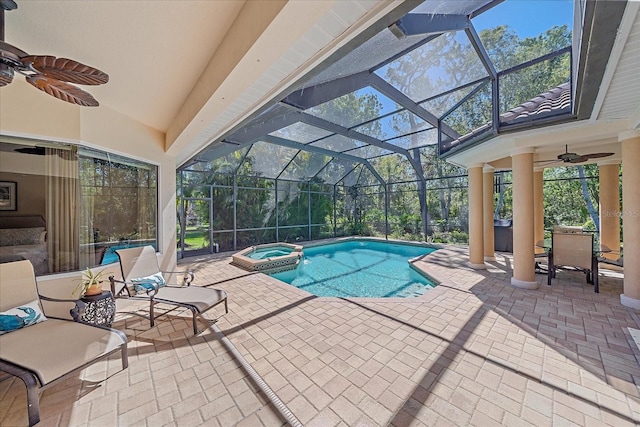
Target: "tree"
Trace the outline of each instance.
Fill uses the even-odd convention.
[[[600,202],[597,196],[599,183],[595,176],[597,176],[597,165],[593,164],[576,167],[564,167],[548,168],[544,170],[544,197],[545,229],[551,229],[555,225],[577,225],[592,229],[599,230],[599,224],[593,219],[598,217],[594,207]]]

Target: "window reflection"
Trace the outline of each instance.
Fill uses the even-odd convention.
[[[0,143],[0,181],[16,182],[18,202],[15,211],[0,211],[0,262],[24,259],[31,260],[37,275],[41,275],[75,270],[116,261],[114,250],[120,247],[147,244],[157,246],[157,167],[130,159],[80,147],[76,145],[2,136]]]
[[[156,247],[157,199],[157,170],[156,166],[93,150],[81,149],[79,159],[80,197],[80,244],[81,250],[80,267],[116,262],[117,258],[114,252],[116,249],[150,244]]]

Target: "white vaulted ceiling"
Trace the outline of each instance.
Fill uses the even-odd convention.
[[[29,53],[70,58],[105,71],[111,78],[105,86],[84,87],[104,106],[166,134],[165,148],[180,164],[205,146],[211,139],[248,115],[328,55],[402,3],[377,0],[246,1],[242,0],[139,0],[119,1],[17,0],[18,9],[5,13],[5,41]]]
[[[226,34],[243,6],[244,1],[107,1],[18,1],[18,9],[5,13],[5,40],[31,54],[44,54],[70,58],[105,71],[111,78],[107,85],[87,88],[100,103],[158,130],[165,131],[177,113],[182,103],[197,81],[211,56]]]

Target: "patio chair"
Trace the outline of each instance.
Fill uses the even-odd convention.
[[[111,291],[116,298],[125,298],[149,300],[149,316],[142,316],[149,319],[152,328],[155,324],[155,319],[180,307],[191,310],[194,335],[199,333],[197,325],[197,316],[202,317],[205,321],[212,322],[202,315],[219,304],[224,303],[226,313],[228,314],[227,295],[224,290],[195,286],[190,286],[194,278],[193,272],[177,272],[161,271],[158,262],[155,250],[151,245],[131,248],[115,250],[120,262],[122,280],[117,279],[113,276],[108,277],[111,283]],[[164,275],[182,274],[182,284],[167,285],[167,279]],[[173,308],[155,316],[155,307],[158,303],[176,306]]]
[[[552,244],[548,254],[548,285],[551,285],[552,278],[555,278],[557,269],[567,267],[580,270],[586,272],[587,283],[592,283],[594,286],[594,292],[599,293],[598,274],[598,260],[594,249],[593,234],[589,233],[581,233],[577,234],[569,233],[552,233]]]
[[[0,264],[0,371],[22,379],[27,389],[28,418],[30,427],[39,422],[39,391],[77,371],[107,357],[113,353],[121,351],[122,368],[126,369],[128,365],[127,348],[127,339],[124,333],[110,328],[95,326],[80,322],[83,305],[82,301],[54,299],[39,295],[33,266],[29,260]],[[43,308],[50,307],[53,302],[64,303],[70,306],[70,302],[76,303],[76,307],[70,311],[75,320],[58,318],[46,314]],[[41,301],[50,301],[43,305]]]

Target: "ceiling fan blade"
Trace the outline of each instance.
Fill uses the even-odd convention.
[[[5,64],[0,63],[0,87],[2,87],[7,85],[11,83],[13,79],[14,73],[13,69]]]
[[[26,78],[27,82],[37,88],[54,97],[67,102],[83,106],[98,106],[99,104],[97,100],[90,94],[72,85],[41,75],[33,75]]]
[[[1,56],[3,57],[4,61],[8,61],[13,64],[20,65],[20,58],[29,54],[16,47],[10,44],[0,40],[0,48]]]
[[[8,11],[13,10],[17,8],[17,4],[12,0],[0,0],[0,8]]]
[[[607,157],[612,155],[615,153],[591,153],[587,154],[581,155],[574,159],[568,161],[571,163],[579,163],[592,159]]]
[[[579,155],[577,156],[572,158],[566,161],[568,163],[573,163],[571,164],[577,163],[581,163],[586,161],[590,159],[589,158],[587,155]]]
[[[7,85],[11,83],[13,79],[13,75],[6,75],[0,74],[0,87],[6,86]]]
[[[534,161],[534,162],[536,165],[536,167],[547,167],[549,166],[563,163],[562,161],[554,159],[547,159],[549,160],[544,160]]]
[[[58,80],[71,83],[87,85],[98,85],[107,83],[109,79],[108,75],[100,70],[70,59],[64,58],[57,58],[53,56],[37,55],[28,55],[20,58],[23,64],[30,65],[36,70],[48,77]]]
[[[609,152],[603,152],[601,153],[591,153],[583,155],[583,157],[587,157],[589,159],[601,158],[610,156],[614,154],[615,153]]]

